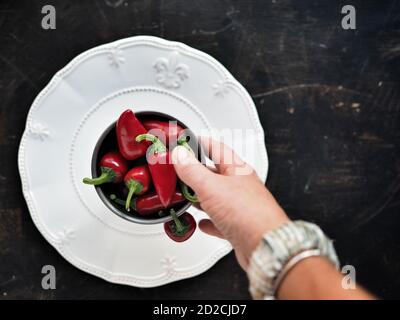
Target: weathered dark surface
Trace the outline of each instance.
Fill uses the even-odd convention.
[[[357,31],[343,31],[340,26],[342,2],[329,0],[302,1],[290,0],[211,0],[73,1],[1,0],[0,5],[0,242],[0,297],[5,298],[236,298],[248,298],[246,277],[236,264],[233,255],[224,259],[208,272],[198,277],[159,288],[144,290],[110,284],[80,271],[65,262],[43,238],[34,226],[22,196],[17,167],[17,151],[30,103],[56,72],[78,54],[94,46],[132,35],[150,34],[184,42],[212,55],[223,63],[254,97],[264,129],[270,158],[269,186],[291,217],[317,221],[336,241],[337,249],[343,263],[353,264],[357,271],[357,280],[382,298],[400,298],[400,161],[400,109],[399,90],[400,52],[400,1],[381,1],[354,0],[350,2],[357,7]],[[55,4],[58,16],[56,32],[41,30],[41,9],[44,4]],[[41,290],[41,266],[52,263],[57,269],[57,291]]]

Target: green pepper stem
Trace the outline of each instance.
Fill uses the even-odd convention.
[[[178,144],[184,147],[191,153],[194,155],[194,151],[193,150],[190,146],[188,142],[185,141]]]
[[[133,179],[132,179],[128,181],[127,186],[129,189],[129,191],[125,205],[126,210],[129,211],[130,211],[131,203],[132,196],[136,193],[142,192],[141,191],[143,187],[140,182],[137,181]]]
[[[141,142],[145,140],[148,141],[152,142],[153,146],[152,144],[151,151],[153,151],[155,153],[161,152],[165,152],[167,150],[166,146],[162,143],[160,139],[159,139],[155,136],[151,134],[140,134],[142,135],[138,135],[135,139],[136,142]]]
[[[116,203],[120,205],[125,207],[126,203],[127,202],[123,200],[118,198],[117,197],[115,194],[111,194],[110,197],[111,200]],[[130,207],[135,210],[136,210],[135,207],[135,203],[133,203],[135,202],[131,203]]]
[[[170,212],[171,216],[173,219],[176,226],[176,230],[178,234],[179,234],[183,233],[185,228],[184,227],[179,219],[176,214],[175,210],[173,209],[171,209]]]
[[[188,187],[184,182],[180,181],[180,185],[183,196],[189,201],[193,203],[197,203],[199,202],[198,198],[194,193],[193,195],[189,192],[189,188]]]
[[[109,173],[107,172],[102,172],[102,173],[99,177],[95,178],[85,178],[83,179],[83,183],[91,185],[95,185],[95,186],[103,184],[111,181],[112,178],[111,178]]]
[[[187,137],[186,136],[182,136],[182,137],[178,139],[177,144],[184,147],[190,152],[194,155],[195,155],[194,151],[193,150],[187,141]]]
[[[199,202],[198,197],[194,194],[193,196],[189,191],[189,189],[187,185],[181,181],[180,180],[180,184],[182,193],[187,200],[193,203],[197,203]],[[188,143],[185,136],[184,138],[180,138],[177,143],[181,146],[185,148],[194,155],[194,152]]]
[[[158,142],[159,139],[155,136],[151,134],[141,134],[139,135],[135,138],[136,142],[141,142],[145,140],[154,143]]]

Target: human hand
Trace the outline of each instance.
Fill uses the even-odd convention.
[[[172,157],[178,177],[193,189],[199,200],[201,208],[210,216],[211,220],[202,220],[199,225],[200,229],[208,234],[226,239],[232,244],[241,267],[246,270],[252,252],[256,248],[265,232],[272,230],[289,221],[288,217],[262,182],[251,167],[240,159],[231,148],[217,141],[203,137],[201,141],[206,153],[215,162],[216,172],[202,165],[186,148],[179,146],[173,150]]]

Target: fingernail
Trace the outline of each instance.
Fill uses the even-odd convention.
[[[190,155],[188,151],[185,147],[179,146],[177,146],[173,151],[172,157],[174,161],[174,163],[179,163],[183,164],[188,163],[190,158],[189,157]]]

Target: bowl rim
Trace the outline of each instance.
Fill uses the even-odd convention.
[[[169,215],[159,218],[142,218],[132,215],[121,210],[109,199],[103,191],[101,186],[95,186],[95,190],[106,207],[119,217],[131,222],[144,225],[150,225],[159,224],[171,221],[172,217]],[[199,147],[199,156],[201,161],[203,162],[205,158],[204,152],[202,146],[198,142],[196,135],[183,123],[179,120],[165,113],[152,111],[141,111],[135,113],[138,117],[151,115],[168,119],[176,122],[185,129],[189,131],[191,137],[194,137],[194,141]],[[97,163],[99,152],[103,142],[110,132],[116,126],[117,120],[116,120],[105,129],[99,138],[92,153],[91,168],[92,177],[98,175],[98,168]],[[187,200],[184,204],[176,213],[178,217],[184,213],[192,206],[192,202]]]

